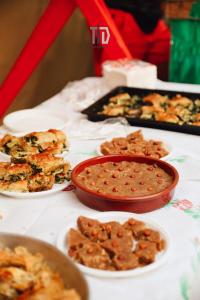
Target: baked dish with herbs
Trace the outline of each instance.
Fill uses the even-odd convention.
[[[136,95],[131,95],[128,93],[122,93],[110,98],[108,104],[103,106],[103,110],[98,113],[111,117],[122,116],[145,119],[146,120],[152,120],[172,123],[180,125],[187,124],[189,125],[200,126],[200,99],[192,100],[186,97],[179,94],[171,98],[167,95],[164,96],[157,93],[153,93],[143,97]]]
[[[81,299],[77,292],[73,289],[66,289],[62,279],[58,273],[56,273],[49,267],[44,258],[40,253],[34,254],[30,253],[26,248],[22,247],[17,247],[13,250],[8,248],[4,249],[0,249],[0,299],[9,300],[77,300]]]
[[[160,233],[146,226],[144,222],[131,218],[122,224],[118,222],[114,221],[103,223],[96,220],[80,216],[77,220],[78,229],[71,228],[68,233],[67,239],[68,251],[69,256],[73,258],[77,262],[88,267],[102,270],[117,271],[121,271],[133,269],[146,266],[154,262],[158,253],[163,251],[165,248],[165,240],[162,239]]]
[[[145,140],[141,130],[138,130],[124,137],[113,138],[111,141],[107,141],[101,144],[100,149],[101,153],[104,155],[113,155],[117,154],[122,155],[139,155],[146,156],[159,159],[169,154],[164,145],[161,141],[149,140]]]
[[[23,160],[23,163],[16,163],[14,158],[11,159],[15,162],[8,163],[6,162],[0,162],[0,191],[21,192],[36,192],[48,190],[52,188],[54,184],[60,184],[70,180],[70,164],[60,157],[56,157],[52,154],[44,152],[38,154],[26,156]]]
[[[60,130],[51,129],[44,132],[33,132],[21,137],[17,137],[7,134],[0,140],[0,151],[9,155],[17,162],[21,161],[22,162],[26,156],[40,153],[47,152],[54,155],[63,153],[63,152],[68,150],[68,143],[66,135]]]

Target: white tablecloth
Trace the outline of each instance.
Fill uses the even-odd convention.
[[[144,135],[151,138],[162,139],[172,146],[172,154],[168,161],[177,168],[180,174],[180,181],[173,199],[167,206],[159,210],[145,214],[150,218],[160,223],[170,234],[172,242],[172,249],[168,260],[161,268],[142,276],[126,279],[111,280],[107,279],[100,279],[86,276],[90,287],[90,300],[124,300],[167,300],[171,299],[176,300],[200,300],[200,294],[200,203],[199,189],[200,177],[200,140],[198,136],[152,129],[143,128]],[[67,123],[65,130],[70,139],[70,150],[68,158],[73,165],[87,158],[95,156],[96,147],[106,138],[127,133],[137,129],[129,126],[121,119],[116,123],[104,122],[92,123],[87,120],[85,116],[80,114],[81,110],[92,103],[109,90],[102,78],[86,78],[86,79],[68,84],[60,93],[40,105],[41,109],[45,109],[46,113],[51,110],[65,113]],[[0,195],[0,231],[20,233],[36,237],[55,244],[59,233],[66,225],[67,220],[74,216],[85,215],[94,211],[79,203],[73,191],[63,191],[46,198],[23,200],[8,198]],[[158,81],[157,88],[164,89],[200,92],[200,86],[166,83]]]

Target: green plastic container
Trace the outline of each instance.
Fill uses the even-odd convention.
[[[170,73],[170,81],[177,82],[187,83],[200,84],[200,1],[196,1],[198,2],[194,3],[191,11],[189,19],[173,19],[169,21],[172,36],[171,41]]]

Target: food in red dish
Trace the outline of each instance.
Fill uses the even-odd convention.
[[[174,167],[162,160],[143,156],[115,155],[109,155],[105,156],[99,156],[84,161],[80,163],[73,169],[71,179],[72,177],[72,183],[76,186],[75,192],[79,200],[85,205],[97,210],[104,211],[127,211],[137,213],[143,213],[155,210],[164,206],[172,199],[179,177],[178,173]],[[121,179],[111,177],[108,182],[103,176],[113,175],[114,171],[103,172],[103,168],[98,166],[108,163],[114,168],[119,164],[123,166],[129,166],[129,163],[136,163],[137,168],[131,174],[129,168],[124,168],[124,172],[117,170],[117,174],[120,173]],[[133,188],[130,195],[127,192],[127,196],[121,195],[123,191],[118,188],[131,187],[127,185],[127,180],[131,182]],[[166,175],[168,182],[163,182],[162,178],[154,174],[152,178],[151,171],[155,172],[156,170]],[[90,175],[90,168],[96,167],[101,171],[98,175],[98,179],[91,173]],[[105,185],[109,190],[110,182],[114,185],[110,195],[107,190],[105,194]],[[141,192],[141,196],[137,196],[138,191],[135,190],[136,186],[134,186],[135,181],[137,183]],[[97,189],[97,184],[98,182],[105,184],[99,188],[104,190],[102,191]],[[81,178],[85,176],[85,169],[88,173],[85,179]],[[140,170],[141,165],[146,166],[146,171],[145,168]],[[88,181],[92,185],[85,184],[84,180]],[[130,177],[127,176],[127,172],[130,173]],[[147,179],[145,174],[148,174],[148,182]],[[158,186],[161,191],[158,193]],[[141,180],[138,179],[141,174]],[[145,191],[147,187],[149,191]],[[150,190],[155,188],[157,190]],[[87,178],[88,175],[89,181]],[[119,184],[119,187],[116,184]]]
[[[136,220],[132,218],[128,220],[123,224],[114,221],[103,223],[95,220],[80,216],[77,220],[78,229],[70,229],[68,236],[68,253],[75,261],[88,267],[102,270],[117,271],[128,270],[144,266],[154,262],[157,254],[165,249],[165,242],[161,237],[159,232],[147,227],[143,222]]]
[[[169,154],[169,153],[165,148],[162,142],[161,141],[149,140],[145,140],[141,130],[138,130],[124,137],[113,138],[111,141],[107,141],[102,144],[101,143],[100,149],[102,154],[107,155],[119,154],[132,155],[142,155],[155,158],[161,158]]]
[[[107,162],[94,165],[87,167],[78,175],[77,179],[80,184],[90,190],[105,195],[115,195],[128,197],[141,196],[146,196],[158,193],[162,191],[168,187],[172,184],[173,180],[172,176],[170,175],[156,164],[150,165],[145,163],[141,163],[130,161],[122,161],[120,162]]]

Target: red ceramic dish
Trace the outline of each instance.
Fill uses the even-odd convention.
[[[160,208],[167,204],[171,199],[174,193],[177,184],[179,179],[178,173],[174,167],[164,161],[159,160],[142,156],[111,155],[107,156],[96,157],[84,161],[79,164],[73,169],[72,174],[72,181],[76,188],[75,192],[79,200],[85,205],[97,210],[104,211],[127,211],[137,213],[143,213],[152,211]],[[85,168],[90,166],[107,162],[120,162],[123,161],[133,161],[139,163],[145,163],[151,165],[155,163],[172,177],[173,181],[171,185],[161,192],[147,196],[127,197],[105,195],[97,193],[91,190],[80,184],[79,180],[77,180],[77,177]]]

